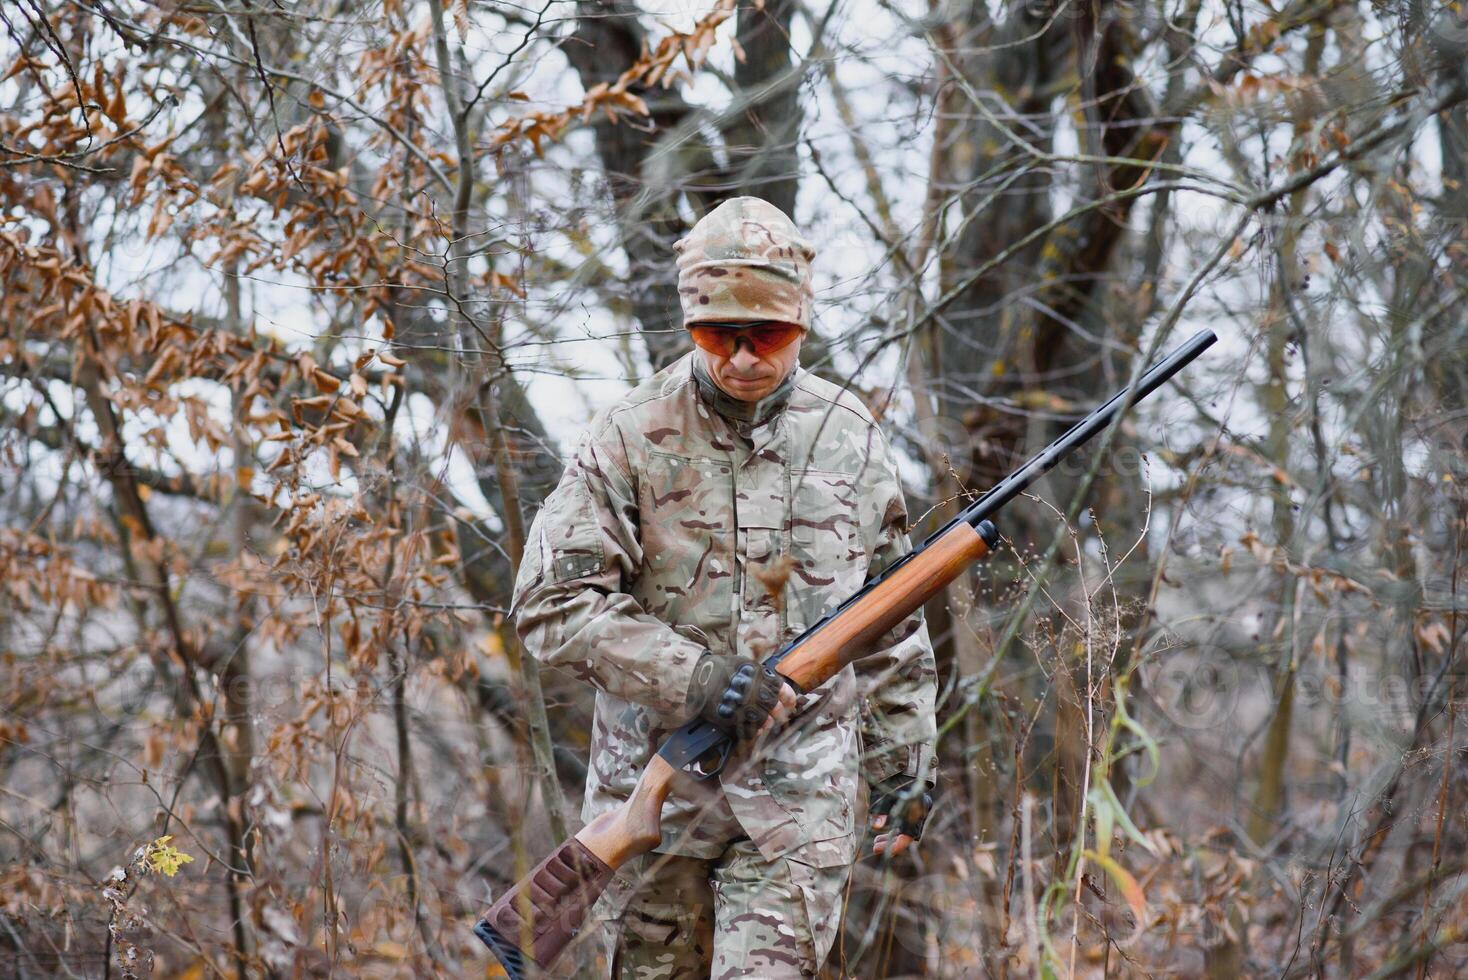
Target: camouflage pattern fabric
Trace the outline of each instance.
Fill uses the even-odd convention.
[[[817,869],[788,858],[766,861],[748,839],[739,839],[716,860],[648,854],[621,869],[595,913],[600,921],[603,962],[610,964],[610,975],[627,980],[669,980],[814,977],[835,942],[840,922],[840,906],[849,867]]]
[[[693,353],[643,383],[595,421],[530,529],[512,605],[526,651],[591,683],[598,690],[583,815],[587,821],[623,803],[663,738],[687,719],[686,697],[693,668],[704,649],[763,658],[794,637],[907,550],[905,503],[886,439],[858,398],[799,369],[783,407],[758,424],[733,421],[712,410],[693,378]],[[931,779],[936,671],[920,611],[894,629],[873,654],[800,697],[797,717],[762,745],[744,744],[716,781],[679,774],[663,812],[661,852],[714,860],[737,838],[748,837],[766,861],[787,857],[817,869],[849,865],[856,847],[854,819],[860,777],[873,785],[900,772]],[[788,557],[789,576],[778,575]]]
[[[740,197],[725,201],[702,218],[686,237],[673,244],[677,253],[678,287],[685,325],[700,322],[775,320],[810,327],[813,298],[811,263],[814,253],[789,218],[775,206],[755,197]]]

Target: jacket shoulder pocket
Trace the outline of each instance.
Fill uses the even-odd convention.
[[[535,523],[539,527],[542,540],[544,568],[542,573],[552,581],[560,583],[595,575],[605,568],[605,551],[602,530],[584,473],[578,470],[566,478],[547,501]]]

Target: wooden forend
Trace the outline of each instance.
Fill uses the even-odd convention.
[[[850,663],[872,651],[870,647],[959,575],[969,564],[986,556],[990,549],[979,532],[965,521],[954,526],[860,600],[824,626],[792,652],[776,668],[805,691],[820,685]]]

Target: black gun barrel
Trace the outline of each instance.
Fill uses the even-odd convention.
[[[1007,476],[963,512],[959,519],[976,527],[1025,490],[1071,452],[1112,424],[1119,415],[1160,387],[1217,340],[1216,334],[1210,329],[1204,329],[1145,372],[1134,385],[1121,390],[1016,470]]]

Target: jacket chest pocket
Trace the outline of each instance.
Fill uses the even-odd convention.
[[[654,453],[649,457],[639,493],[643,570],[637,590],[648,611],[671,623],[691,623],[705,627],[711,612],[728,610],[734,570],[732,559],[732,518],[730,469],[727,462]]]
[[[773,591],[779,587],[777,565],[780,555],[780,531],[778,526],[740,526],[741,597],[743,609],[748,612],[775,612],[776,606]]]
[[[792,474],[791,546],[792,628],[806,628],[860,588],[864,580],[869,559],[862,543],[855,478],[845,474],[809,470]]]
[[[782,570],[787,547],[783,536],[789,511],[783,463],[753,459],[739,467],[735,481],[735,507],[738,539],[737,552],[740,570],[738,593],[738,653],[762,659],[777,650],[782,641],[783,611],[787,573]]]

